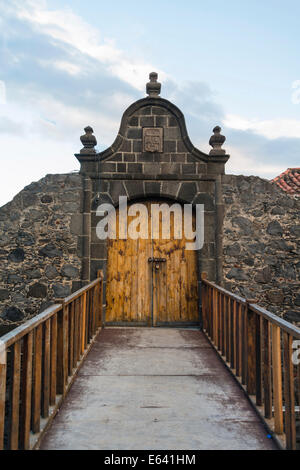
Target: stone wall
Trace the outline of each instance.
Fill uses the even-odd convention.
[[[275,185],[258,177],[225,175],[222,177],[225,212],[223,231],[224,269],[224,287],[247,298],[255,298],[258,304],[290,321],[300,321],[300,281],[299,277],[300,269],[300,201],[289,196]]]
[[[78,174],[48,175],[44,178],[25,187],[11,202],[0,208],[0,326],[9,323],[16,324],[26,320],[40,311],[56,300],[63,298],[81,286],[81,272],[80,247],[78,247],[78,229],[76,221],[81,210],[82,177]]]
[[[42,310],[51,303],[64,297],[81,287],[85,278],[82,274],[83,236],[83,177],[78,174],[65,174],[61,175],[50,175],[24,188],[11,202],[0,208],[0,326],[6,324],[15,325],[21,323]],[[225,213],[223,231],[223,259],[224,287],[247,298],[255,298],[260,305],[290,321],[300,321],[300,294],[299,290],[300,250],[299,200],[292,199],[275,185],[257,177],[222,175],[223,198]],[[104,183],[111,188],[118,181],[111,180]],[[94,256],[93,245],[95,241],[91,239],[91,255]],[[160,184],[186,184],[166,181]],[[202,181],[196,183],[200,186],[211,182]],[[144,180],[143,189],[148,184]],[[208,187],[204,192],[209,194]],[[117,184],[115,188],[117,197]]]

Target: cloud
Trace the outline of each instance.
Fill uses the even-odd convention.
[[[45,1],[21,0],[0,3],[2,18],[0,31],[1,45],[0,84],[0,125],[2,158],[13,150],[15,158],[9,162],[5,159],[6,171],[0,174],[0,205],[25,185],[49,172],[60,173],[78,168],[78,163],[72,154],[81,150],[79,138],[87,124],[93,127],[98,143],[99,150],[103,150],[113,142],[118,131],[122,114],[131,103],[143,97],[149,72],[156,70],[162,83],[162,97],[167,98],[180,108],[185,116],[188,131],[193,144],[206,153],[211,150],[208,142],[215,124],[221,125],[227,138],[224,148],[232,155],[227,165],[227,172],[251,174],[272,178],[289,166],[297,166],[300,144],[299,122],[295,120],[254,120],[230,114],[218,103],[218,95],[207,83],[199,81],[176,82],[167,73],[150,64],[147,60],[137,60],[115,44],[114,40],[102,38],[101,32],[73,13],[70,8],[50,9]]]
[[[5,104],[6,104],[6,89],[5,82],[2,80],[0,80],[0,105]]]
[[[23,123],[24,122],[19,122],[12,120],[7,117],[0,116],[0,134],[24,135],[25,127]]]
[[[73,76],[73,75],[77,75],[82,74],[83,70],[82,69],[79,65],[67,61],[59,60],[49,61],[51,60],[43,60],[43,59],[38,62],[43,66],[48,67],[54,67],[67,73]]]
[[[116,47],[113,40],[109,39],[102,39],[98,30],[73,13],[69,8],[57,10],[52,10],[48,9],[46,1],[37,0],[14,0],[11,7],[7,7],[6,11],[14,13],[18,19],[28,22],[36,32],[48,36],[59,47],[63,48],[68,46],[72,49],[93,59],[105,65],[108,72],[139,90],[143,90],[145,86],[145,76],[147,76],[153,67],[150,63],[137,61],[125,54],[126,53]],[[159,71],[162,78],[166,79],[166,75],[163,71]]]
[[[261,135],[269,139],[276,139],[281,137],[290,138],[296,138],[300,136],[300,120],[285,119],[263,120],[250,120],[244,117],[228,114],[225,118],[223,122],[229,128],[247,131],[252,131],[257,134]]]

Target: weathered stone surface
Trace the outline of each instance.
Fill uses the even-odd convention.
[[[14,303],[22,303],[20,304],[25,305],[26,301],[26,297],[22,294],[18,292],[14,293],[12,293],[11,297],[11,301]]]
[[[17,274],[8,274],[7,279],[7,283],[10,284],[14,284],[19,283],[23,281],[23,277]]]
[[[59,249],[58,249],[56,245],[52,243],[50,243],[46,245],[39,250],[39,255],[46,257],[53,258],[62,256],[62,251]]]
[[[45,268],[45,274],[48,279],[52,279],[56,278],[59,274],[55,266],[49,265],[48,264]]]
[[[226,249],[226,254],[230,256],[236,256],[240,254],[241,250],[241,249],[240,245],[236,242],[231,245],[227,246],[226,245],[225,251]]]
[[[1,310],[12,307],[19,309],[22,313],[16,323],[21,323],[39,312],[41,304],[45,299],[50,302],[54,298],[53,283],[59,283],[63,278],[60,272],[63,265],[69,264],[79,271],[81,267],[81,260],[79,256],[78,245],[78,237],[81,233],[82,213],[81,215],[82,176],[77,174],[68,175],[48,175],[39,181],[28,186],[22,191],[10,202],[0,209],[0,259],[0,292]],[[70,228],[73,215],[79,220],[77,233],[73,233]],[[73,279],[64,276],[64,283],[71,290]],[[8,321],[3,315],[0,319],[0,325]]]
[[[229,279],[243,280],[248,281],[249,278],[248,277],[242,269],[238,268],[233,268],[227,273],[226,277]]]
[[[62,276],[66,277],[70,279],[74,279],[79,278],[79,270],[75,267],[70,264],[66,264],[62,266],[61,272]]]
[[[266,295],[267,295],[268,300],[272,303],[277,304],[281,304],[284,300],[284,295],[282,291],[278,290],[279,291],[274,290],[272,291],[268,291]]]
[[[244,217],[234,217],[232,220],[233,226],[235,226],[239,228],[244,235],[250,235],[252,232],[252,224],[250,220]]]
[[[23,262],[25,258],[25,254],[23,249],[21,248],[17,248],[13,250],[12,250],[8,256],[8,260],[14,263],[18,263]]]
[[[287,310],[284,315],[284,319],[290,322],[300,322],[300,312],[295,310]]]
[[[230,289],[243,296],[246,288],[250,297],[256,298],[259,304],[274,313],[282,316],[288,311],[293,312],[300,311],[300,305],[297,305],[297,292],[299,292],[299,268],[300,238],[298,234],[298,223],[299,200],[293,200],[282,191],[267,181],[254,176],[250,177],[227,175],[223,178],[223,199],[225,206],[225,214],[223,232],[223,262],[225,279],[231,277]],[[235,277],[238,267],[247,275],[248,280]],[[241,248],[241,253],[227,248],[237,242]],[[289,321],[296,321],[300,323],[299,316],[289,314]],[[249,225],[246,221],[250,221]]]
[[[293,225],[290,227],[290,231],[291,235],[295,236],[296,237],[300,238],[300,225]]]
[[[30,279],[37,279],[41,278],[41,273],[40,269],[30,269],[25,271],[26,276]]]
[[[59,298],[64,298],[71,294],[71,290],[69,285],[57,284],[55,284],[53,285],[54,297]]]
[[[2,301],[8,299],[9,299],[9,291],[6,289],[0,289],[0,301]]]
[[[283,230],[281,225],[280,224],[277,220],[273,220],[275,221],[270,222],[267,228],[267,233],[271,235],[281,235],[283,234]]]
[[[41,197],[41,202],[45,204],[48,204],[53,202],[53,197],[49,195],[45,195]]]
[[[30,246],[34,244],[35,242],[35,240],[32,234],[29,233],[24,231],[19,231],[17,237],[17,242],[22,246]]]
[[[10,306],[12,307],[7,307],[2,311],[1,316],[2,319],[7,320],[13,322],[18,322],[24,319],[24,314],[21,310],[16,307]]]
[[[39,298],[45,298],[47,294],[47,288],[44,284],[37,282],[29,287],[28,294],[28,296]]]

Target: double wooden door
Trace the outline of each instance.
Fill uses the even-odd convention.
[[[160,233],[157,239],[151,239],[151,220],[144,221],[144,225],[148,225],[149,236],[145,239],[140,238],[134,239],[129,237],[125,240],[119,238],[113,239],[108,239],[108,259],[106,297],[106,313],[105,320],[106,324],[135,325],[155,326],[196,324],[199,322],[198,305],[196,251],[185,250],[186,244],[186,238],[174,239],[174,219],[171,214],[170,238],[166,239],[162,238]],[[150,219],[152,201],[142,202],[146,207]],[[119,214],[117,210],[117,236],[119,232]],[[127,221],[128,225],[135,217],[128,217]]]

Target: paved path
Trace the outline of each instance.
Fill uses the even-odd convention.
[[[107,328],[101,332],[97,341],[89,354],[62,407],[42,442],[41,449],[119,449],[130,450],[147,449],[151,450],[214,449],[271,449],[275,447],[242,391],[221,362],[201,332],[192,330],[149,328]]]

